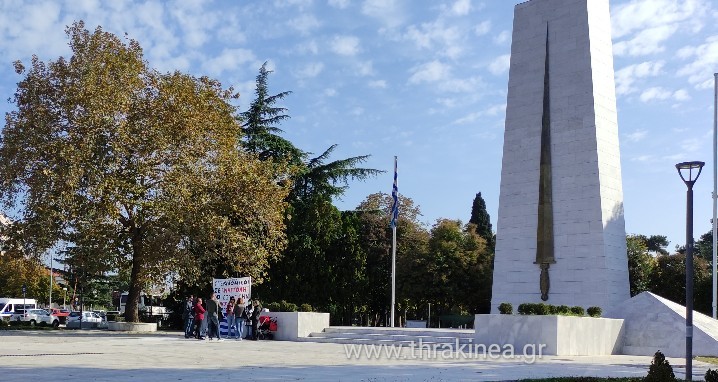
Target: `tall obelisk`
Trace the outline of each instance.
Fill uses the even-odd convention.
[[[627,264],[624,216],[609,6],[609,0],[533,0],[516,5],[515,10],[505,128],[492,299],[492,313],[503,302],[512,303],[514,307],[526,302],[544,302],[557,305],[599,306],[606,310],[630,297]]]

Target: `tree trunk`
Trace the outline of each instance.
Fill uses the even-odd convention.
[[[127,301],[125,309],[125,319],[129,322],[140,322],[139,317],[139,300],[143,285],[141,271],[143,264],[143,255],[141,234],[137,228],[133,234],[132,243],[133,251],[132,268]]]

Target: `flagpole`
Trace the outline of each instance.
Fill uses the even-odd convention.
[[[395,316],[396,284],[396,237],[398,214],[398,190],[397,167],[397,155],[394,158],[394,180],[392,193],[393,201],[391,226],[392,230],[392,246],[391,285],[391,311],[390,318],[391,322],[390,327],[395,327]]]
[[[712,247],[713,282],[712,287],[712,298],[713,318],[717,319],[717,294],[718,284],[716,276],[716,271],[718,266],[717,261],[717,232],[718,222],[716,218],[718,207],[718,73],[714,73],[714,134],[713,149],[714,173],[713,204],[712,232],[713,236]]]

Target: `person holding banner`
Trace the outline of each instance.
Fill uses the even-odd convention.
[[[235,298],[232,296],[227,304],[226,310],[225,311],[225,315],[227,323],[227,332],[226,339],[230,339],[232,331],[235,327],[235,322],[236,322],[234,314]]]
[[[241,296],[238,301],[234,306],[232,314],[234,316],[236,329],[237,334],[236,339],[241,341],[243,339],[243,335],[245,322],[243,315],[245,307],[244,300]],[[231,333],[231,328],[228,335],[228,338]]]

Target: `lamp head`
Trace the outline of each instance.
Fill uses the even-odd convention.
[[[685,184],[691,187],[699,177],[703,167],[706,163],[699,161],[692,161],[690,162],[685,162],[679,163],[675,165],[681,178]]]

